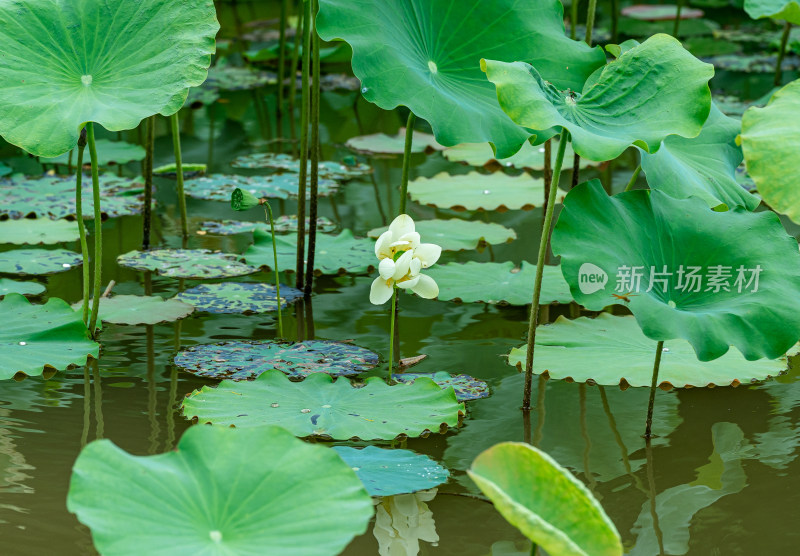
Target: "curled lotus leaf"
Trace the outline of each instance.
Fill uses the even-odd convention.
[[[405,136],[406,132],[405,128],[401,128],[397,134],[390,136],[383,133],[379,133],[349,138],[345,144],[348,148],[361,153],[370,154],[403,154],[405,149]],[[413,153],[432,152],[444,149],[436,140],[434,136],[414,129],[411,151]]]
[[[519,209],[530,210],[544,203],[544,180],[524,174],[515,177],[499,172],[486,175],[474,171],[464,175],[452,175],[442,172],[430,178],[420,177],[410,182],[408,186],[409,195],[413,201],[430,206],[458,210],[495,210],[500,212]]]
[[[81,254],[63,249],[17,249],[8,251],[0,252],[0,273],[23,275],[45,275],[66,272],[82,265],[83,261]]]
[[[204,377],[237,381],[254,379],[263,373],[272,370],[279,370],[294,379],[301,379],[312,373],[326,373],[332,376],[355,376],[376,366],[379,362],[379,356],[372,351],[347,343],[324,340],[310,340],[299,342],[276,340],[262,341],[239,340],[210,344],[196,345],[183,350],[175,356],[174,363],[188,372]]]
[[[217,284],[200,284],[177,294],[174,298],[195,307],[199,311],[214,313],[241,314],[249,314],[264,313],[278,310],[276,289],[273,285],[261,283],[246,283],[224,282]],[[281,307],[286,307],[291,303],[303,297],[303,291],[290,287],[281,284]]]
[[[104,297],[100,299],[98,317],[101,322],[123,325],[138,325],[142,324],[153,325],[159,323],[176,321],[186,317],[193,312],[194,308],[190,305],[174,299],[167,300],[157,296],[116,295],[112,297]],[[80,310],[82,303],[73,304],[74,310]]]
[[[287,154],[263,153],[254,153],[236,158],[230,165],[235,168],[252,169],[271,169],[293,173],[299,173],[300,167],[300,160]],[[360,163],[351,166],[331,161],[323,161],[318,164],[320,179],[326,179],[344,181],[353,179],[367,175],[372,172],[372,168],[366,164]],[[310,160],[308,164],[310,170]]]
[[[97,161],[98,165],[102,166],[111,165],[121,165],[131,162],[143,160],[145,157],[145,150],[142,146],[121,141],[112,141],[105,139],[96,139]],[[66,165],[70,163],[70,153],[68,152],[54,158],[41,158],[40,162],[46,164],[57,164]],[[71,164],[77,164],[77,152],[72,152]],[[84,152],[84,163],[89,165],[89,156]]]
[[[76,221],[24,218],[20,219],[0,221],[0,243],[36,245],[62,243],[75,241],[79,239],[79,227]]]
[[[10,293],[14,293],[24,295],[38,295],[45,292],[45,286],[36,282],[22,282],[4,278],[0,278],[0,298]]]
[[[793,24],[800,25],[800,1],[796,0],[744,0],[744,9],[751,18],[756,19],[766,18],[779,19]]]
[[[213,174],[209,176],[196,177],[188,180],[184,184],[186,195],[199,199],[213,201],[230,202],[231,194],[237,188],[242,189],[258,197],[285,199],[297,196],[298,179],[296,174],[278,174],[267,176],[249,176]],[[320,179],[318,186],[318,196],[330,196],[338,191],[338,183],[329,179]]]
[[[426,377],[432,380],[443,389],[450,387],[454,389],[457,400],[462,402],[475,400],[488,397],[490,394],[489,385],[484,381],[465,374],[460,374],[452,375],[446,372],[441,371],[434,373],[399,373],[393,375],[393,380],[403,383],[410,383],[421,377]]]
[[[242,276],[255,273],[259,270],[240,261],[241,256],[233,254],[215,252],[205,249],[154,249],[147,251],[133,251],[117,256],[117,262],[121,266],[143,271],[153,271],[162,276],[176,278],[215,279]]]
[[[454,218],[447,220],[420,220],[415,222],[416,230],[425,242],[435,243],[447,251],[454,251],[474,249],[481,249],[488,245],[495,245],[513,241],[517,236],[513,230],[500,224],[477,221],[472,221]],[[390,227],[385,227],[373,229],[368,232],[369,237],[376,239]]]
[[[355,387],[344,377],[335,380],[327,373],[312,373],[302,382],[292,382],[279,370],[266,371],[253,381],[236,382],[224,381],[214,388],[207,386],[193,392],[184,399],[182,407],[185,416],[199,421],[245,428],[271,424],[282,426],[298,437],[318,437],[335,439],[390,440],[400,436],[417,437],[433,432],[445,432],[448,428],[458,426],[465,407],[458,402],[452,389],[443,390],[430,379],[420,378],[410,384],[388,385],[378,377],[368,378],[363,386]]]
[[[543,145],[532,146],[529,142],[525,142],[517,153],[510,157],[501,159],[497,159],[489,143],[466,143],[447,148],[442,153],[445,158],[454,162],[462,162],[471,166],[491,168],[497,166],[506,168],[529,169],[540,171],[544,170],[545,149]],[[581,168],[596,166],[601,163],[581,158],[579,163]],[[565,161],[573,161],[574,155],[572,147],[568,144],[565,150]],[[552,143],[552,161],[558,149],[558,140],[553,138]]]
[[[211,221],[203,222],[200,226],[202,232],[215,235],[232,235],[242,233],[252,233],[255,229],[259,229],[265,232],[270,232],[270,225],[264,222],[227,220],[220,221]],[[276,234],[297,233],[297,215],[283,215],[275,219],[274,224]],[[337,230],[337,225],[329,219],[325,217],[319,217],[317,220],[317,231],[323,233],[329,233]],[[306,217],[306,228],[307,230],[311,219]]]

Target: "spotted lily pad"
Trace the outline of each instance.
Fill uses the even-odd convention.
[[[510,242],[517,238],[515,231],[499,224],[479,221],[471,221],[459,219],[451,219],[447,220],[421,220],[415,222],[416,230],[425,241],[437,244],[444,250],[455,251],[482,248],[488,245],[494,245]],[[368,236],[376,239],[384,232],[388,230],[388,226],[374,229],[368,232]]]
[[[184,318],[194,311],[194,307],[180,301],[173,299],[166,300],[157,296],[116,295],[112,297],[105,297],[100,299],[99,314],[99,320],[108,323],[124,325],[135,325],[144,324],[151,325],[164,322],[170,322]],[[83,304],[80,302],[73,305],[73,309],[79,310]]]
[[[44,275],[65,272],[82,265],[82,256],[74,252],[62,249],[17,249],[0,253],[0,273],[24,275]]]
[[[555,323],[537,328],[536,343],[536,371],[547,374],[550,378],[610,385],[650,386],[651,382],[656,342],[643,335],[633,316],[615,316],[602,313],[596,318],[581,317],[570,321],[560,316]],[[747,361],[737,350],[731,350],[721,357],[709,362],[699,362],[691,345],[684,339],[665,340],[659,373],[660,387],[687,387],[726,386],[759,381],[781,374],[788,366],[787,357],[771,360]],[[521,368],[525,363],[527,346],[511,350],[508,363]]]
[[[367,273],[375,268],[374,240],[355,238],[350,230],[345,229],[338,235],[318,235],[316,239],[315,262],[315,274]],[[247,264],[272,270],[274,263],[271,234],[256,228],[254,232],[255,243],[244,254]],[[296,236],[277,236],[275,240],[280,271],[294,272],[296,259]]]
[[[202,232],[215,235],[232,235],[242,233],[252,233],[255,229],[259,229],[269,233],[270,225],[264,222],[227,220],[220,221],[211,221],[203,222],[200,226]],[[297,229],[297,215],[283,215],[275,219],[274,225],[276,234],[296,233]],[[325,217],[319,217],[317,220],[317,231],[321,233],[329,233],[336,230],[337,225],[329,219]],[[311,219],[306,218],[306,228],[307,230]]]
[[[52,244],[75,241],[79,239],[79,229],[77,223],[64,220],[34,219],[23,219],[0,221],[0,243],[37,245],[46,244]]]
[[[759,54],[733,54],[731,55],[720,55],[707,58],[708,62],[713,64],[716,69],[723,70],[747,73],[774,73],[777,62],[777,56],[773,55]],[[800,57],[788,55],[783,59],[781,66],[783,71],[792,71],[800,68]]]
[[[369,446],[361,449],[344,446],[335,446],[331,448],[354,470],[371,496],[391,496],[416,492],[433,488],[447,481],[449,477],[449,471],[427,456],[403,449],[385,449]]]
[[[383,133],[379,133],[351,138],[344,144],[349,148],[359,152],[370,154],[403,154],[405,147],[405,128],[401,128],[396,135],[390,136]],[[412,150],[413,153],[429,152],[445,149],[436,141],[435,136],[415,130],[413,133]]]
[[[197,417],[198,421],[240,427],[250,427],[271,424],[282,426],[298,437],[319,437],[343,440],[354,438],[365,440],[391,440],[400,436],[417,437],[432,432],[446,431],[448,427],[457,427],[465,406],[457,401],[452,390],[443,390],[431,380],[422,378],[411,384],[398,384],[391,386],[378,377],[368,378],[363,386],[356,388],[344,377],[335,380],[327,373],[313,373],[301,382],[293,382],[280,371],[272,370],[264,373],[255,380],[244,382],[224,381],[215,388],[206,386],[192,393],[183,400],[183,413],[188,418]]]
[[[444,390],[451,386],[454,390],[458,401],[464,402],[488,397],[490,393],[488,385],[485,381],[464,374],[452,375],[444,371],[433,373],[398,373],[393,375],[393,379],[398,382],[405,383],[410,383],[421,377],[426,377],[432,380]]]
[[[472,166],[481,167],[489,167],[495,165],[512,168],[523,169],[531,169],[540,171],[544,169],[544,159],[545,149],[543,145],[533,146],[526,141],[517,153],[509,158],[497,159],[489,143],[466,143],[445,149],[442,155],[447,159],[456,162],[462,162]],[[580,158],[580,167],[585,168],[597,165],[601,163]],[[565,160],[572,161],[574,157],[574,152],[568,143],[565,152]],[[554,139],[552,143],[552,160],[554,160],[558,147],[558,141]]]
[[[238,157],[230,165],[235,168],[254,169],[263,169],[268,168],[287,172],[298,173],[300,168],[299,159],[286,154],[264,153],[254,153]],[[330,161],[319,162],[319,178],[346,181],[366,175],[372,172],[372,168],[362,163],[352,166]]]
[[[0,278],[0,298],[10,293],[15,293],[23,295],[38,295],[42,293],[46,290],[45,286],[36,282],[20,282],[4,278]]]
[[[289,173],[266,176],[249,176],[213,174],[209,176],[192,178],[185,182],[185,191],[188,196],[204,200],[230,202],[231,194],[235,189],[240,188],[258,197],[286,199],[297,196],[298,178],[296,174]],[[319,196],[328,196],[337,192],[339,183],[328,179],[321,179],[319,183]]]
[[[536,266],[524,261],[519,268],[513,262],[495,263],[482,263],[472,261],[465,263],[449,263],[434,266],[426,272],[438,283],[440,290],[438,299],[446,301],[452,300],[470,303],[477,302],[506,305],[526,305],[532,303],[533,286],[536,273]],[[541,296],[541,303],[569,303],[573,300],[569,287],[558,266],[544,266]]]
[[[145,159],[145,150],[142,146],[121,141],[112,141],[105,139],[97,139],[96,144],[98,165],[104,166],[116,164],[120,165]],[[70,153],[68,152],[54,158],[43,158],[39,161],[46,164],[59,164],[66,165],[69,163]],[[72,152],[72,164],[77,164],[77,153]],[[88,164],[88,156],[85,155],[84,162]]]
[[[247,283],[226,282],[217,284],[201,284],[177,294],[174,298],[195,307],[197,310],[211,313],[248,314],[263,313],[277,310],[278,306],[275,285],[260,283]],[[297,289],[281,285],[281,306],[284,307],[303,296],[303,292]]]
[[[487,175],[476,172],[471,172],[465,175],[452,175],[442,172],[430,178],[418,178],[409,183],[408,189],[411,199],[419,203],[440,208],[450,208],[456,210],[495,210],[500,211],[520,209],[529,210],[542,205],[544,201],[544,181],[524,174],[514,177],[498,172]]]
[[[99,344],[91,340],[79,313],[73,311],[65,301],[52,297],[45,305],[33,305],[24,296],[14,293],[8,293],[0,302],[0,312],[4,325],[0,332],[0,351],[3,355],[0,359],[0,380],[8,379],[21,372],[33,376],[41,374],[46,367],[62,371],[72,366],[85,364],[89,356],[97,358],[99,354]]]
[[[240,262],[241,256],[232,254],[215,252],[205,249],[155,249],[148,251],[132,251],[118,256],[117,261],[119,265],[143,271],[155,271],[160,275],[175,278],[213,279],[241,276],[255,273],[258,269]]]
[[[231,91],[256,89],[257,88],[269,84],[277,83],[277,77],[273,74],[256,70],[248,66],[237,66],[218,64],[209,69],[208,78],[202,86],[207,89],[215,89]]]
[[[376,366],[379,361],[378,355],[372,351],[347,343],[324,340],[310,340],[302,342],[242,340],[192,346],[175,355],[174,363],[185,370],[199,376],[218,379],[228,379],[236,381],[254,379],[266,371],[278,370],[295,379],[303,378],[312,373],[327,373],[332,376],[355,376]]]

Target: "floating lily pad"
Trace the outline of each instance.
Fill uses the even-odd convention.
[[[622,8],[621,13],[624,16],[639,20],[654,21],[675,20],[677,13],[677,5],[662,4],[658,5],[638,4]],[[681,11],[680,19],[693,19],[702,18],[704,14],[703,10],[690,8],[684,6]]]
[[[12,173],[13,169],[1,162],[0,163],[0,176],[4,176]]]
[[[351,138],[344,144],[349,148],[359,152],[370,154],[403,154],[405,147],[405,128],[401,128],[396,135],[390,136],[383,133],[379,133]],[[413,133],[412,148],[411,152],[415,153],[430,152],[445,149],[436,141],[435,136],[415,130]]]
[[[182,168],[183,178],[188,179],[204,175],[207,169],[207,165],[200,163],[183,163]],[[177,165],[174,163],[170,163],[153,169],[153,175],[164,178],[173,179],[177,179]]]
[[[462,402],[485,398],[490,395],[488,384],[484,381],[464,374],[452,375],[446,372],[438,372],[434,373],[399,373],[393,375],[393,379],[398,382],[405,383],[410,383],[421,377],[426,377],[432,380],[443,389],[451,387],[454,389],[457,400]]]
[[[16,281],[4,278],[0,278],[0,298],[10,293],[15,293],[23,295],[38,295],[42,293],[46,290],[45,286],[36,282],[24,282]]]
[[[188,196],[200,199],[230,203],[231,194],[237,187],[259,197],[286,199],[297,196],[298,180],[297,174],[288,173],[265,176],[250,176],[214,174],[210,176],[193,178],[185,181],[185,191]],[[318,196],[328,196],[338,192],[339,184],[333,180],[321,179],[318,185]]]
[[[408,189],[411,199],[419,203],[441,208],[450,208],[456,210],[495,210],[500,211],[521,209],[529,210],[542,205],[544,201],[544,181],[524,174],[514,177],[498,172],[486,175],[474,171],[464,175],[452,175],[442,172],[430,178],[418,178],[409,183]]]
[[[495,165],[521,169],[544,170],[544,145],[533,146],[526,141],[517,153],[511,157],[497,160],[489,143],[466,143],[447,148],[443,152],[443,156],[449,160],[456,162],[462,162],[472,166],[481,167],[489,167]],[[585,168],[597,165],[601,163],[580,158],[580,167]],[[574,152],[568,143],[565,152],[565,161],[572,161],[574,157]],[[552,143],[552,157],[550,161],[554,161],[558,146],[558,141],[554,139]]]
[[[546,373],[550,378],[610,385],[650,386],[652,376],[656,342],[644,336],[633,316],[611,316],[605,312],[594,319],[583,317],[571,321],[560,316],[553,324],[537,328],[535,372]],[[780,374],[786,370],[788,363],[785,357],[773,360],[747,361],[737,350],[731,350],[721,357],[709,362],[699,362],[692,347],[685,339],[665,340],[659,373],[659,387],[688,387],[727,386],[760,381]],[[508,363],[519,368],[525,364],[527,345],[511,350]]]
[[[287,172],[298,173],[300,169],[299,159],[286,154],[264,153],[254,153],[236,158],[230,165],[235,168],[256,169],[273,169]],[[330,161],[323,161],[318,164],[320,179],[326,179],[344,181],[364,176],[372,172],[372,167],[358,162],[354,167]]]
[[[203,84],[203,88],[210,89],[216,89],[230,91],[255,89],[264,85],[277,83],[277,78],[275,74],[256,70],[248,66],[237,66],[218,64],[209,69],[208,78]]]
[[[133,251],[117,256],[118,265],[143,271],[154,271],[159,275],[176,278],[213,279],[241,276],[256,273],[258,269],[240,262],[241,256],[232,254],[215,252],[205,249],[155,249],[147,251]]]
[[[145,158],[145,150],[142,146],[121,141],[112,141],[105,139],[97,139],[96,144],[98,165],[102,166],[115,164],[119,165],[142,160]],[[66,165],[69,163],[70,153],[68,152],[54,158],[43,158],[39,161],[46,164],[59,164]],[[72,152],[72,164],[77,164],[77,152]],[[83,162],[88,164],[88,157],[85,153]]]
[[[723,70],[747,73],[774,73],[777,62],[777,55],[755,54],[734,54],[732,55],[725,55],[713,56],[706,59],[709,63],[713,64],[716,69]],[[783,59],[781,66],[783,71],[792,71],[800,68],[800,57],[788,55]]]
[[[417,454],[409,450],[399,449],[385,449],[369,446],[361,449],[344,446],[335,446],[331,448],[355,471],[371,496],[391,496],[416,492],[433,488],[447,481],[449,477],[449,471],[425,455]]]
[[[315,274],[367,273],[375,268],[374,240],[355,238],[350,230],[346,229],[336,236],[323,234],[317,236],[315,254]],[[243,254],[248,264],[273,270],[274,262],[271,233],[257,229],[254,232],[255,243]],[[296,236],[277,236],[275,240],[278,257],[278,264],[282,272],[294,272],[296,265]],[[309,243],[306,242],[306,251]]]
[[[0,273],[24,275],[45,275],[65,272],[82,265],[83,261],[81,254],[62,249],[17,249],[0,253]]]
[[[45,305],[33,305],[24,297],[16,293],[8,293],[0,302],[0,314],[3,318],[4,325],[0,332],[0,351],[3,355],[0,359],[0,380],[8,379],[19,373],[35,376],[40,375],[45,368],[64,370],[72,366],[85,364],[89,356],[97,358],[99,354],[99,344],[91,340],[79,313],[73,311],[65,301],[52,297]]]
[[[438,299],[446,301],[454,300],[469,303],[477,302],[506,305],[526,305],[532,303],[533,288],[537,266],[524,261],[519,268],[513,262],[495,263],[482,263],[471,261],[466,263],[449,263],[437,265],[425,272],[438,283],[440,290]],[[559,267],[547,265],[544,269],[540,300],[541,304],[558,303],[570,303],[572,299],[569,286],[563,277]]]
[[[201,284],[177,294],[175,298],[196,308],[197,310],[212,313],[254,314],[274,311],[278,309],[276,290],[274,285],[259,283],[247,283],[226,282],[217,284]],[[297,289],[281,285],[281,306],[284,307],[296,300],[303,297],[303,292]]]
[[[455,251],[482,248],[488,245],[495,245],[513,241],[517,236],[513,230],[499,224],[458,219],[440,220],[421,220],[415,222],[416,230],[426,242],[438,244],[444,250]],[[384,232],[390,228],[387,226],[374,229],[368,232],[368,236],[376,239]]]
[[[726,115],[741,118],[745,111],[752,106],[761,107],[766,105],[777,88],[770,91],[766,94],[758,99],[754,100],[743,100],[734,96],[714,96],[714,102],[719,109]]]
[[[37,245],[46,244],[54,244],[79,240],[79,230],[77,222],[72,222],[64,220],[34,219],[23,219],[0,221],[0,243]]]
[[[137,325],[142,324],[153,325],[159,323],[176,321],[186,317],[194,311],[194,307],[190,305],[174,299],[167,300],[157,296],[116,295],[112,297],[105,297],[100,299],[99,314],[99,320],[108,323],[124,325]],[[73,305],[73,309],[78,310],[82,307],[82,302]]]
[[[355,438],[366,440],[393,439],[401,435],[415,437],[457,426],[464,409],[451,390],[442,390],[430,379],[419,379],[410,385],[400,384],[390,386],[378,377],[368,378],[364,386],[355,389],[345,377],[335,380],[326,373],[313,373],[301,382],[292,382],[281,371],[273,370],[261,374],[256,380],[244,382],[224,381],[214,389],[207,386],[193,392],[183,400],[183,411],[186,418],[197,417],[200,422],[248,427],[272,424],[282,426],[298,437],[320,437],[344,440]]]
[[[744,9],[750,17],[754,19],[769,18],[778,19],[798,25],[800,25],[800,1],[796,0],[744,0]]]
[[[228,379],[236,381],[254,379],[266,371],[279,370],[291,378],[303,378],[312,373],[326,373],[332,376],[355,376],[376,366],[379,362],[379,356],[372,351],[347,343],[324,340],[311,340],[300,342],[281,341],[258,341],[242,340],[192,346],[175,355],[174,363],[185,370],[199,376],[218,379]]]
[[[270,225],[265,222],[242,221],[230,220],[223,220],[221,221],[211,221],[203,222],[200,226],[202,232],[215,235],[232,235],[242,233],[252,233],[256,228],[268,233],[270,232]],[[283,215],[275,219],[274,225],[276,234],[296,233],[297,229],[297,215]],[[319,217],[317,220],[317,231],[321,233],[329,233],[336,230],[337,225],[329,219],[325,217]],[[306,228],[307,230],[311,219],[306,217]]]
[[[83,449],[73,468],[66,507],[91,529],[95,546],[101,554],[169,554],[179,556],[238,554],[301,554],[309,556],[335,556],[356,536],[364,533],[374,512],[370,497],[352,469],[335,453],[327,448],[303,443],[278,426],[244,430],[215,427],[192,427],[183,434],[176,450],[153,456],[131,456],[108,440],[95,441]]]

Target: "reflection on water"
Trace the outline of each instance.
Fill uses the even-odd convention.
[[[420,552],[420,541],[431,543],[435,546],[439,539],[436,529],[433,513],[427,503],[436,496],[437,489],[433,489],[410,494],[398,495],[375,499],[376,511],[373,533],[378,542],[380,556],[417,556]]]

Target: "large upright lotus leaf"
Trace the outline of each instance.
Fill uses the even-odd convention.
[[[80,254],[63,249],[17,249],[8,251],[0,252],[0,273],[23,275],[45,275],[65,272],[82,265],[83,260]]]
[[[544,179],[534,178],[524,173],[515,177],[499,172],[488,174],[473,172],[463,175],[449,175],[444,171],[430,178],[420,177],[409,183],[408,191],[412,201],[440,208],[451,208],[455,210],[496,210],[500,211],[520,209],[529,210],[544,204]]]
[[[279,554],[313,556],[335,556],[356,536],[364,532],[373,514],[372,501],[353,470],[328,448],[303,443],[279,427],[240,429],[201,426],[191,428],[184,433],[175,451],[152,456],[133,456],[106,439],[93,442],[83,449],[73,468],[66,507],[91,529],[95,547],[105,556],[144,554],[156,556],[218,556]]]
[[[23,219],[0,221],[0,243],[36,245],[41,244],[53,244],[76,241],[79,237],[78,223],[64,220],[34,219]]]
[[[177,294],[174,298],[195,307],[197,310],[211,313],[246,314],[263,313],[278,310],[278,300],[275,285],[260,283],[246,283],[224,282],[216,284],[200,284]],[[290,303],[303,297],[303,291],[290,287],[281,284],[281,307],[285,307]]]
[[[362,83],[362,93],[367,100],[388,111],[403,104],[415,114],[429,122],[439,143],[448,146],[464,143],[493,142],[501,158],[515,153],[531,133],[508,120],[499,107],[493,89],[480,73],[480,58],[492,58],[510,62],[521,60],[539,67],[544,77],[562,87],[580,88],[587,77],[605,61],[601,50],[567,38],[564,32],[562,4],[557,0],[526,2],[519,0],[412,0],[401,2],[386,2],[382,0],[321,0],[317,28],[323,40],[343,39],[353,47],[352,70]]]
[[[0,380],[8,379],[21,372],[31,376],[40,375],[46,367],[62,371],[72,366],[85,364],[88,357],[98,358],[99,354],[99,344],[91,340],[79,313],[72,310],[66,302],[57,298],[51,298],[45,305],[34,305],[21,295],[9,292],[0,302],[0,312],[4,325],[0,331]]]
[[[744,0],[744,9],[751,18],[756,19],[767,18],[778,19],[795,24],[800,25],[800,2],[797,0]]]
[[[483,167],[489,167],[496,165],[503,167],[523,169],[531,169],[540,171],[544,169],[545,147],[541,145],[533,146],[529,142],[525,142],[517,153],[510,157],[497,159],[489,143],[466,143],[447,148],[442,153],[446,159],[456,162],[462,162],[472,166]],[[595,166],[600,163],[581,158],[579,163],[581,168]],[[571,161],[574,157],[574,152],[568,143],[565,152],[565,161]],[[552,143],[553,158],[558,149],[558,140],[554,139]]]
[[[95,122],[112,131],[132,129],[144,118],[157,113],[171,114],[182,106],[190,87],[200,85],[206,78],[219,27],[213,1],[174,2],[170,0],[106,0],[77,0],[67,3],[57,0],[26,0],[22,2],[4,2],[0,7],[0,51],[4,53],[0,74],[0,133],[6,140],[37,156],[54,157],[74,148],[78,140],[81,124]]]
[[[230,202],[232,192],[237,188],[242,189],[258,197],[286,199],[296,196],[298,187],[298,178],[296,174],[278,174],[267,176],[251,176],[212,174],[212,175],[193,178],[186,181],[184,185],[186,194],[191,197],[204,200]],[[334,194],[338,189],[338,183],[329,179],[320,179],[318,195],[325,196]]]
[[[301,379],[312,373],[326,373],[332,376],[355,376],[378,365],[379,357],[375,352],[348,343],[324,340],[311,340],[296,342],[277,340],[256,341],[252,340],[236,340],[212,344],[200,344],[182,350],[174,357],[174,363],[188,372],[208,378],[237,380],[251,380],[270,370],[278,370],[295,379]]]
[[[175,299],[166,300],[157,296],[116,295],[115,296],[101,298],[99,308],[99,320],[108,323],[126,325],[136,325],[143,324],[152,325],[164,322],[170,322],[184,318],[195,310],[192,306]],[[83,305],[79,302],[72,306],[76,311]]]
[[[547,454],[526,443],[505,442],[496,445],[480,454],[467,472],[471,478],[494,504],[496,510],[527,537],[550,554],[569,556],[621,556],[623,552],[620,535],[600,504],[583,484]]]
[[[105,139],[97,139],[96,144],[98,161],[98,165],[125,164],[129,162],[139,161],[145,159],[145,150],[142,146],[121,141],[112,141]],[[54,158],[43,158],[39,161],[46,164],[59,164],[66,165],[70,163],[70,153],[68,152]],[[77,155],[74,151],[72,154],[72,164],[77,164]],[[84,163],[89,163],[88,157],[84,154]]]
[[[743,160],[742,149],[735,143],[741,127],[739,121],[724,115],[714,104],[701,132],[697,137],[689,139],[675,135],[666,138],[656,153],[641,152],[641,164],[651,188],[660,190],[676,198],[698,197],[707,202],[710,207],[727,206],[743,206],[753,211],[761,201],[740,186],[736,178],[736,170]]]
[[[625,303],[633,313],[646,336],[655,340],[686,339],[691,343],[701,361],[708,361],[724,355],[732,344],[749,360],[780,357],[796,343],[800,335],[800,257],[795,239],[787,235],[777,216],[771,212],[752,213],[741,207],[724,212],[711,211],[705,202],[698,199],[677,200],[659,191],[636,190],[609,197],[597,179],[577,187],[567,196],[552,238],[553,252],[561,256],[561,268],[576,300],[590,310],[599,310],[613,303]]]
[[[558,88],[534,66],[521,62],[509,63],[491,60],[489,55],[483,64],[489,80],[496,85],[499,104],[513,121],[529,129],[544,130],[559,126],[570,130],[574,152],[591,160],[603,161],[614,159],[630,146],[635,145],[649,152],[655,152],[664,138],[673,134],[689,137],[697,136],[709,114],[711,97],[708,82],[715,73],[711,65],[701,62],[684,49],[675,38],[660,33],[625,52],[604,67],[597,77],[581,89]]]
[[[0,298],[10,293],[15,293],[23,295],[38,295],[42,293],[46,290],[45,286],[36,282],[22,282],[4,278],[0,278]]]
[[[479,302],[506,305],[526,305],[532,303],[533,286],[536,273],[536,266],[523,261],[519,268],[512,262],[497,263],[493,262],[483,263],[471,261],[465,263],[449,263],[434,266],[426,272],[438,283],[440,291],[437,299],[461,301],[468,303]],[[564,279],[559,266],[545,266],[540,300],[542,304],[557,303],[570,303],[572,299],[569,286]]]
[[[535,371],[556,379],[568,379],[578,382],[588,382],[605,385],[628,385],[636,387],[650,386],[651,382],[656,343],[644,335],[632,316],[614,316],[602,313],[594,319],[582,317],[570,321],[560,316],[553,324],[538,328],[536,336]],[[681,338],[664,342],[659,374],[659,387],[726,386],[759,381],[783,373],[788,365],[786,357],[770,360],[747,361],[735,350],[731,350],[721,357],[710,362],[699,362],[690,344]],[[508,360],[509,364],[522,368],[526,361],[527,345],[512,349]]]
[[[335,380],[326,373],[313,373],[301,382],[292,382],[281,371],[273,370],[261,374],[256,380],[244,382],[224,381],[215,388],[206,386],[192,393],[183,400],[183,413],[188,418],[196,417],[201,422],[249,427],[271,424],[282,426],[298,437],[320,437],[344,440],[355,438],[366,440],[393,439],[401,435],[415,437],[457,426],[464,409],[463,404],[458,403],[453,390],[443,390],[429,379],[419,379],[410,384],[387,385],[380,377],[368,378],[364,386],[355,389],[345,377]]]
[[[790,83],[775,93],[765,108],[751,108],[746,111],[742,120],[741,144],[749,173],[755,181],[760,196],[775,210],[786,215],[794,221],[800,224],[800,159],[798,155],[800,149],[800,79]]]
[[[507,228],[501,224],[478,221],[472,221],[454,218],[447,220],[421,220],[415,222],[416,231],[421,235],[423,241],[439,245],[443,250],[454,251],[474,249],[513,241],[517,236],[513,229]],[[368,231],[368,236],[376,239],[384,232],[388,230],[388,226]]]
[[[405,149],[405,128],[401,128],[396,135],[390,136],[383,133],[378,133],[355,137],[348,139],[345,145],[349,148],[356,151],[367,154],[403,154]],[[431,152],[444,149],[436,140],[434,136],[420,131],[413,130],[412,153]]]
[[[346,229],[336,236],[323,234],[317,236],[315,254],[315,274],[367,273],[375,268],[377,260],[374,253],[374,241],[370,239],[355,238],[350,230]],[[257,229],[254,232],[255,243],[244,252],[245,259],[249,265],[271,269],[274,265],[271,233]],[[275,240],[278,257],[278,264],[281,271],[293,272],[296,265],[296,236],[277,236]],[[305,248],[308,249],[308,241]]]
[[[427,456],[403,449],[385,449],[369,446],[361,449],[344,446],[335,446],[331,448],[355,471],[371,496],[394,496],[400,494],[406,494],[433,488],[447,481],[449,474],[448,470],[437,463]]]
[[[215,279],[248,275],[257,272],[256,268],[240,262],[240,255],[216,252],[205,249],[153,249],[148,251],[132,251],[117,256],[117,262],[121,266],[143,271],[154,271],[161,275],[176,278]]]
[[[253,153],[238,157],[230,165],[235,168],[254,169],[271,169],[298,174],[300,170],[300,160],[287,154],[264,153]],[[372,168],[365,164],[347,165],[331,161],[322,161],[318,163],[319,177],[325,179],[345,181],[367,175],[372,172]],[[310,160],[308,166],[310,172]]]
[[[224,220],[220,221],[209,221],[201,223],[201,230],[197,233],[204,236],[201,232],[217,235],[232,235],[242,233],[252,233],[256,228],[266,231],[270,231],[270,225],[266,222]],[[274,224],[276,234],[296,233],[298,220],[296,215],[283,215],[275,219]],[[317,231],[321,233],[329,233],[336,230],[337,225],[329,219],[325,217],[319,217],[317,220]],[[306,229],[308,229],[310,219],[306,217]]]

